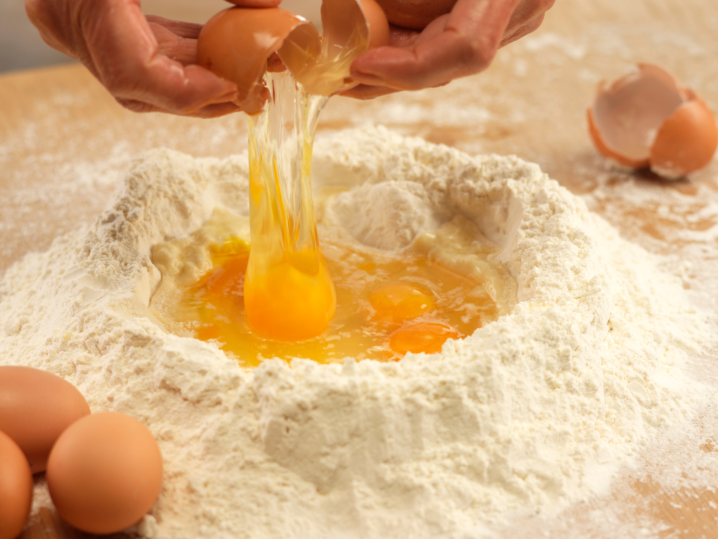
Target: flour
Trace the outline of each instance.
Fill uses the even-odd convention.
[[[204,224],[218,207],[242,216],[248,212],[246,155],[225,160],[195,159],[172,151],[153,151],[136,161],[113,205],[92,225],[57,239],[46,253],[29,255],[8,270],[0,283],[0,364],[23,364],[42,368],[68,379],[82,391],[93,411],[116,410],[143,420],[159,441],[165,463],[164,487],[158,503],[135,531],[161,538],[477,538],[514,513],[550,512],[604,488],[616,467],[629,464],[654,434],[687,418],[702,390],[681,373],[686,359],[711,343],[705,317],[687,302],[679,279],[657,270],[657,258],[620,238],[615,230],[537,168],[514,157],[471,157],[451,149],[401,137],[382,129],[368,128],[320,140],[315,151],[315,183],[319,188],[353,187],[318,208],[320,237],[363,242],[377,249],[401,249],[457,214],[472,220],[500,249],[499,258],[516,280],[518,302],[509,313],[461,341],[448,342],[438,355],[409,355],[398,363],[346,360],[343,365],[320,365],[308,360],[268,360],[254,370],[243,370],[214,345],[167,333],[146,306],[161,277],[150,261],[150,247],[167,239],[187,237]]]

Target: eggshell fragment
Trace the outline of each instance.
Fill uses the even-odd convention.
[[[44,471],[51,448],[62,432],[75,421],[90,413],[89,407],[83,396],[72,384],[57,376],[43,370],[20,366],[0,366],[0,431],[4,432],[18,444],[28,460],[33,473]]]
[[[377,0],[379,4],[385,12],[388,20],[395,25],[411,29],[423,29],[432,21],[438,17],[451,11],[457,0]]]
[[[587,111],[589,132],[599,152],[622,166],[632,169],[650,167],[655,173],[667,178],[678,178],[701,168],[710,162],[718,144],[718,128],[712,113],[705,103],[692,90],[683,87],[673,75],[658,66],[647,64],[639,64],[637,70],[618,79],[610,85],[602,83],[592,106]]]
[[[74,526],[86,532],[101,534],[118,532],[136,523],[151,509],[159,494],[162,482],[162,457],[157,443],[149,430],[138,420],[120,413],[108,412],[90,415],[74,423],[58,439],[50,455],[47,470],[47,481],[50,495],[61,517]]]
[[[198,40],[198,58],[199,64],[236,83],[239,89],[239,106],[250,115],[260,112],[269,95],[262,81],[270,56],[276,52],[286,67],[308,92],[317,95],[330,95],[357,85],[350,78],[350,66],[354,59],[371,47],[385,45],[389,40],[389,26],[382,10],[374,0],[325,0],[322,4],[323,37],[306,19],[280,8],[231,8],[216,15],[203,27]]]
[[[29,465],[20,447],[8,436],[0,431],[0,539],[15,539],[22,531],[27,521],[31,509],[33,489],[33,480]]]

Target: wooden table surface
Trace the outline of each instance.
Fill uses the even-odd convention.
[[[718,256],[718,161],[683,181],[668,183],[646,174],[633,175],[613,170],[592,148],[585,126],[585,109],[599,80],[618,76],[634,61],[649,61],[667,66],[718,111],[718,2],[711,0],[559,0],[539,32],[501,51],[488,72],[435,90],[396,95],[366,103],[334,98],[320,119],[319,136],[331,136],[331,131],[378,122],[402,133],[444,143],[473,154],[491,152],[516,155],[536,163],[620,229],[623,235],[653,251],[686,263],[687,287],[694,288],[704,306],[718,312],[718,273],[713,268]],[[206,121],[158,115],[137,115],[122,110],[82,67],[72,66],[0,76],[0,272],[30,251],[44,250],[56,236],[92,221],[105,207],[132,158],[151,147],[166,146],[198,156],[223,156],[246,149],[246,119],[241,115]],[[571,508],[554,521],[536,519],[528,530],[506,528],[504,537],[608,537],[718,538],[718,412],[710,406],[695,419],[695,428],[677,441],[665,440],[639,458],[638,468],[619,473],[608,493]],[[89,537],[62,524],[50,508],[35,513],[21,538],[28,539]],[[694,375],[718,386],[718,361],[702,357]]]

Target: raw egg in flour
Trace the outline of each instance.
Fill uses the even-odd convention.
[[[74,423],[60,436],[51,452],[47,468],[47,482],[51,498],[60,516],[69,523],[79,529],[89,533],[104,534],[119,532],[139,521],[152,507],[160,492],[162,481],[162,458],[158,445],[151,433],[141,422],[124,414],[109,412],[90,415]]]
[[[445,224],[446,232],[402,253],[387,252],[324,241],[322,251],[336,288],[336,314],[322,333],[313,338],[297,342],[266,339],[251,330],[244,307],[244,280],[251,245],[223,230],[246,227],[224,210],[217,210],[206,224],[189,238],[179,238],[152,247],[152,260],[163,276],[159,287],[151,299],[150,307],[167,329],[176,334],[215,343],[245,366],[255,366],[268,358],[309,358],[321,363],[341,362],[347,357],[385,361],[399,360],[408,352],[439,353],[446,340],[465,337],[508,311],[515,300],[516,283],[506,269],[492,256],[498,249],[471,224],[462,219],[463,230]],[[434,259],[433,245],[442,244],[450,236],[457,252],[473,248],[474,256],[484,259],[472,263],[473,269],[470,274],[461,273],[443,265],[439,259]],[[195,278],[185,271],[204,255],[210,258],[203,266],[210,269]]]
[[[639,64],[635,70],[610,84],[602,83],[593,104],[587,111],[589,130],[595,145],[602,154],[622,166],[631,169],[649,168],[655,173],[667,179],[680,178],[707,165],[711,160],[718,145],[718,128],[713,114],[704,101],[692,90],[683,86],[677,78],[661,67],[649,64]]]
[[[71,384],[58,376],[42,370],[21,366],[0,366],[0,429],[13,439],[21,448],[30,464],[33,473],[44,471],[51,448],[62,432],[74,422],[90,413],[89,406],[80,392]]]
[[[267,68],[267,62],[274,53],[278,54],[282,62],[309,94],[330,95],[354,85],[349,76],[349,68],[354,59],[369,48],[386,44],[389,39],[389,27],[385,16],[374,0],[324,0],[322,4],[323,37],[305,18],[281,8],[231,8],[215,15],[204,25],[198,40],[198,63],[219,75],[236,83],[239,89],[239,106],[249,114],[257,114],[268,100],[268,91],[262,80]]]
[[[31,509],[33,489],[33,480],[29,465],[19,446],[8,436],[0,431],[0,539],[15,539],[22,531],[27,521]]]

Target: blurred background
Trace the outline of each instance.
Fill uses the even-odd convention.
[[[24,0],[0,0],[0,72],[37,68],[55,64],[72,62],[73,60],[52,49],[43,42],[34,26],[29,21],[25,13]],[[143,0],[142,9],[147,14],[159,15],[171,19],[200,23],[206,22],[212,15],[230,5],[222,0]],[[318,25],[320,0],[284,0],[282,7],[303,15]]]

